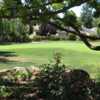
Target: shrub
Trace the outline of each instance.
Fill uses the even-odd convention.
[[[76,40],[77,38],[77,36],[71,33],[68,35],[68,40]]]
[[[55,59],[56,62],[52,64],[48,64],[42,65],[42,69],[40,73],[37,77],[35,81],[37,85],[38,89],[38,95],[40,98],[44,98],[44,100],[91,100],[93,99],[92,94],[92,89],[94,85],[93,81],[90,78],[88,73],[82,70],[67,70],[65,69],[65,65],[61,64],[60,57],[61,56],[57,55],[56,54]]]
[[[44,36],[36,35],[32,37],[31,38],[32,41],[37,41],[48,40],[53,41],[66,40],[66,38],[62,38],[58,36],[53,35],[49,36]]]
[[[63,72],[64,74],[65,69],[65,65],[60,64],[60,56],[57,55],[57,58],[55,55],[55,60],[57,61],[53,64],[45,64],[40,67],[42,68],[40,73],[37,77],[35,81],[36,81],[38,89],[39,89],[39,95],[44,98],[44,97],[48,100],[61,100],[64,90],[63,83],[63,79],[61,75]]]
[[[34,37],[33,35],[32,41],[38,41],[47,40],[47,38],[48,37],[44,36],[35,35]]]
[[[23,24],[21,20],[18,18],[10,20],[6,19],[1,19],[0,22],[0,42],[4,43],[9,42],[29,42],[30,40],[28,35],[30,35],[28,33],[27,26]]]
[[[0,97],[7,97],[11,95],[13,93],[9,90],[11,89],[9,89],[5,86],[0,86]]]
[[[48,40],[58,41],[62,39],[58,36],[57,36],[52,35],[48,37]]]

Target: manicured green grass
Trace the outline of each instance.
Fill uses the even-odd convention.
[[[52,61],[53,55],[56,52],[60,52],[62,55],[62,62],[68,66],[68,68],[80,68],[87,70],[92,76],[97,78],[98,73],[99,75],[100,67],[100,52],[94,51],[93,51],[89,49],[81,42],[77,41],[78,42],[63,41],[59,41],[57,42],[48,42],[32,43],[16,44],[4,45],[0,45],[0,53],[3,57],[0,62],[0,69],[6,68],[10,68],[18,66],[26,67],[34,65],[36,66],[42,64],[47,63]],[[10,56],[10,60],[9,58]]]

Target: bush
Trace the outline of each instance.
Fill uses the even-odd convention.
[[[63,72],[64,74],[65,69],[65,65],[60,64],[60,57],[61,56],[57,57],[55,55],[56,63],[52,64],[45,64],[40,67],[42,68],[40,73],[37,77],[35,81],[36,81],[38,89],[39,89],[39,93],[37,94],[41,95],[39,96],[46,99],[47,100],[61,100],[64,90],[63,83],[63,79],[61,75]]]
[[[34,37],[33,35],[32,41],[36,41],[49,40],[54,40],[55,41],[60,40],[60,38],[55,36],[45,36],[35,35]]]
[[[20,19],[17,18],[15,19],[10,20],[6,19],[1,19],[0,22],[0,28],[1,26],[0,31],[0,42],[4,43],[9,42],[29,42],[30,40],[28,35],[29,35],[27,30],[27,26],[22,23]]]
[[[93,100],[93,97],[91,91],[92,93],[92,84],[93,84],[92,80],[89,79],[88,75],[85,71],[81,70],[74,70],[70,72],[64,72],[64,70],[62,70],[61,66],[53,65],[51,66],[54,67],[55,68],[51,68],[47,67],[49,66],[51,65],[46,66],[45,64],[46,69],[44,72],[43,70],[39,76],[38,75],[37,81],[37,85],[39,90],[38,95],[39,96],[42,98],[44,98],[46,100]],[[73,75],[76,75],[75,74],[80,76],[78,77]],[[82,75],[83,74],[85,75]]]
[[[54,34],[52,37],[52,35],[48,37],[48,40],[58,41],[62,39],[58,36],[54,36]]]
[[[53,41],[66,40],[66,38],[62,38],[58,36],[53,35],[49,36],[44,36],[36,35],[32,37],[31,38],[32,41],[37,41],[48,40]]]
[[[5,86],[0,86],[0,97],[5,97],[3,98],[10,96],[12,94],[10,90],[11,89],[9,89]]]
[[[34,35],[36,36],[32,36],[34,37],[30,40],[34,41],[38,41],[47,40],[47,38],[48,37],[44,36]]]
[[[76,40],[77,38],[77,36],[71,33],[68,35],[68,40]]]
[[[38,89],[38,95],[40,98],[44,98],[44,100],[91,100],[93,99],[92,94],[92,89],[94,85],[93,81],[90,78],[88,73],[82,70],[70,70],[70,71],[65,69],[65,65],[61,64],[60,60],[60,56],[56,56],[55,59],[56,59],[54,64],[50,64],[42,65],[42,69],[40,73],[37,77],[35,81],[37,85]]]

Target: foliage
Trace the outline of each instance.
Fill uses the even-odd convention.
[[[88,28],[94,27],[93,26],[93,9],[87,4],[83,5],[83,6],[81,14],[81,20],[84,26]]]
[[[68,68],[66,71],[65,66],[66,65],[61,64],[61,57],[59,53],[58,52],[55,56],[55,62],[54,64],[50,64],[42,65],[42,69],[40,73],[37,77],[35,81],[36,81],[38,89],[39,89],[38,95],[42,98],[44,98],[46,100],[67,100],[65,99],[72,100],[81,100],[79,99],[83,100],[87,99],[92,98],[92,94],[90,92],[92,87],[90,86],[93,84],[91,79],[89,77],[88,73],[82,70],[75,70],[69,71],[67,72]]]
[[[73,34],[70,33],[68,36],[68,40],[76,40],[77,38],[77,36]]]
[[[98,37],[85,36],[87,35],[85,34],[81,34],[81,24],[78,19],[77,21],[77,17],[70,9],[76,6],[79,6],[85,3],[85,4],[89,5],[88,8],[82,10],[86,12],[83,17],[85,20],[83,24],[89,28],[92,27],[92,9],[95,9],[95,13],[99,13],[95,15],[99,15],[96,17],[99,17],[100,13],[100,2],[99,2],[96,0],[62,0],[28,0],[9,0],[2,0],[2,3],[0,9],[0,16],[2,20],[2,18],[11,19],[18,18],[22,20],[23,23],[28,25],[30,29],[29,30],[29,34],[32,34],[33,32],[33,24],[49,23],[51,25],[56,27],[56,28],[66,32],[72,33],[80,37],[80,38],[85,44],[87,46],[91,49],[94,50],[99,50],[100,48],[100,46],[92,46],[92,45],[89,40],[90,39],[94,40],[93,39],[93,38],[98,39]],[[71,26],[73,30],[67,29],[65,28],[69,26],[70,28]],[[63,16],[61,17],[58,15],[63,14]],[[89,14],[86,14],[87,13]]]
[[[63,95],[63,91],[64,89],[63,84],[63,80],[61,74],[64,72],[65,66],[60,64],[59,59],[60,61],[60,57],[56,58],[55,56],[56,62],[55,64],[49,64],[40,66],[42,67],[42,70],[39,76],[37,77],[36,82],[38,85],[37,85],[39,89],[40,94],[39,92],[39,94],[43,97],[50,98],[47,100],[51,99],[49,100],[53,99],[51,100],[58,99],[58,100],[61,99],[61,95]]]
[[[6,19],[1,19],[0,26],[1,27],[0,30],[0,41],[3,42],[22,42],[27,41],[25,42],[29,41],[29,38],[27,32],[27,27],[22,23],[20,19],[14,19],[10,20]]]
[[[100,37],[100,26],[98,25],[97,29],[97,33]]]
[[[36,35],[32,37],[31,40],[34,41],[38,41],[47,40],[47,37],[46,36],[42,36]]]
[[[90,4],[94,9],[95,7],[94,17],[99,18],[100,16],[100,1],[98,0],[94,0],[94,2],[90,2]]]
[[[98,27],[98,26],[100,23],[100,18],[94,18],[94,26],[97,27]]]
[[[72,26],[79,28],[81,27],[81,24],[78,20],[76,14],[72,11],[67,11],[69,12],[65,13],[64,19],[63,19],[65,26],[71,26],[74,27]]]
[[[8,97],[13,93],[9,90],[11,89],[9,89],[5,86],[0,86],[0,97]]]
[[[58,36],[52,36],[52,35],[48,37],[48,40],[55,41],[65,40],[65,39]]]
[[[54,99],[61,100],[67,100],[65,99],[72,100],[93,100],[93,97],[95,100],[99,100],[100,96],[99,91],[100,87],[100,83],[98,81],[95,85],[95,82],[90,78],[88,73],[83,70],[78,69],[68,70],[67,68],[66,70],[64,65],[58,66],[57,64],[59,63],[60,65],[60,55],[58,52],[55,57],[56,61],[56,63],[54,64],[43,65],[42,64],[43,68],[36,76],[35,80],[33,79],[34,80],[29,79],[28,81],[26,80],[24,81],[28,83],[27,84],[23,83],[21,83],[22,79],[19,84],[16,79],[15,83],[14,85],[12,80],[11,83],[7,84],[5,83],[7,82],[3,82],[3,85],[0,86],[0,100],[2,97],[2,100],[16,99],[17,100],[21,99],[30,100],[32,99],[37,100],[41,98],[41,99],[46,100],[56,100]],[[3,80],[0,80],[0,84],[1,84]],[[5,72],[7,74],[8,72],[9,71]],[[1,72],[0,75],[3,75]],[[11,74],[12,76],[13,78],[13,74]],[[21,78],[24,76],[20,77]],[[34,74],[33,75],[34,77]]]
[[[50,41],[54,41],[67,40],[67,36],[66,38],[64,37],[65,38],[58,36],[55,35],[47,36],[36,35],[32,37],[31,40],[34,41],[41,41],[45,40]],[[75,35],[75,37],[76,37],[76,36]],[[69,41],[69,38],[68,39]],[[75,38],[74,37],[74,39],[75,39]],[[70,38],[70,40],[71,40],[71,39]]]
[[[8,86],[11,82],[12,84],[16,82],[19,83],[23,81],[29,80],[30,78],[30,81],[33,74],[29,69],[25,68],[24,70],[24,68],[19,70],[15,69],[9,70],[3,74],[1,72],[1,77],[0,78],[4,83],[8,83]],[[4,76],[4,74],[5,74],[5,75]]]

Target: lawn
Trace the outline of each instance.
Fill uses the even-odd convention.
[[[94,51],[93,51],[89,49],[81,42],[77,41],[78,42],[62,41],[55,42],[51,41],[53,42],[42,42],[30,43],[18,44],[0,45],[0,69],[8,68],[12,68],[18,66],[25,67],[29,67],[33,65],[38,66],[38,65],[50,62],[52,62],[53,54],[56,52],[60,52],[62,55],[62,62],[69,68],[81,68],[87,70],[92,76],[93,77],[97,78],[99,74],[100,68],[100,52]]]

